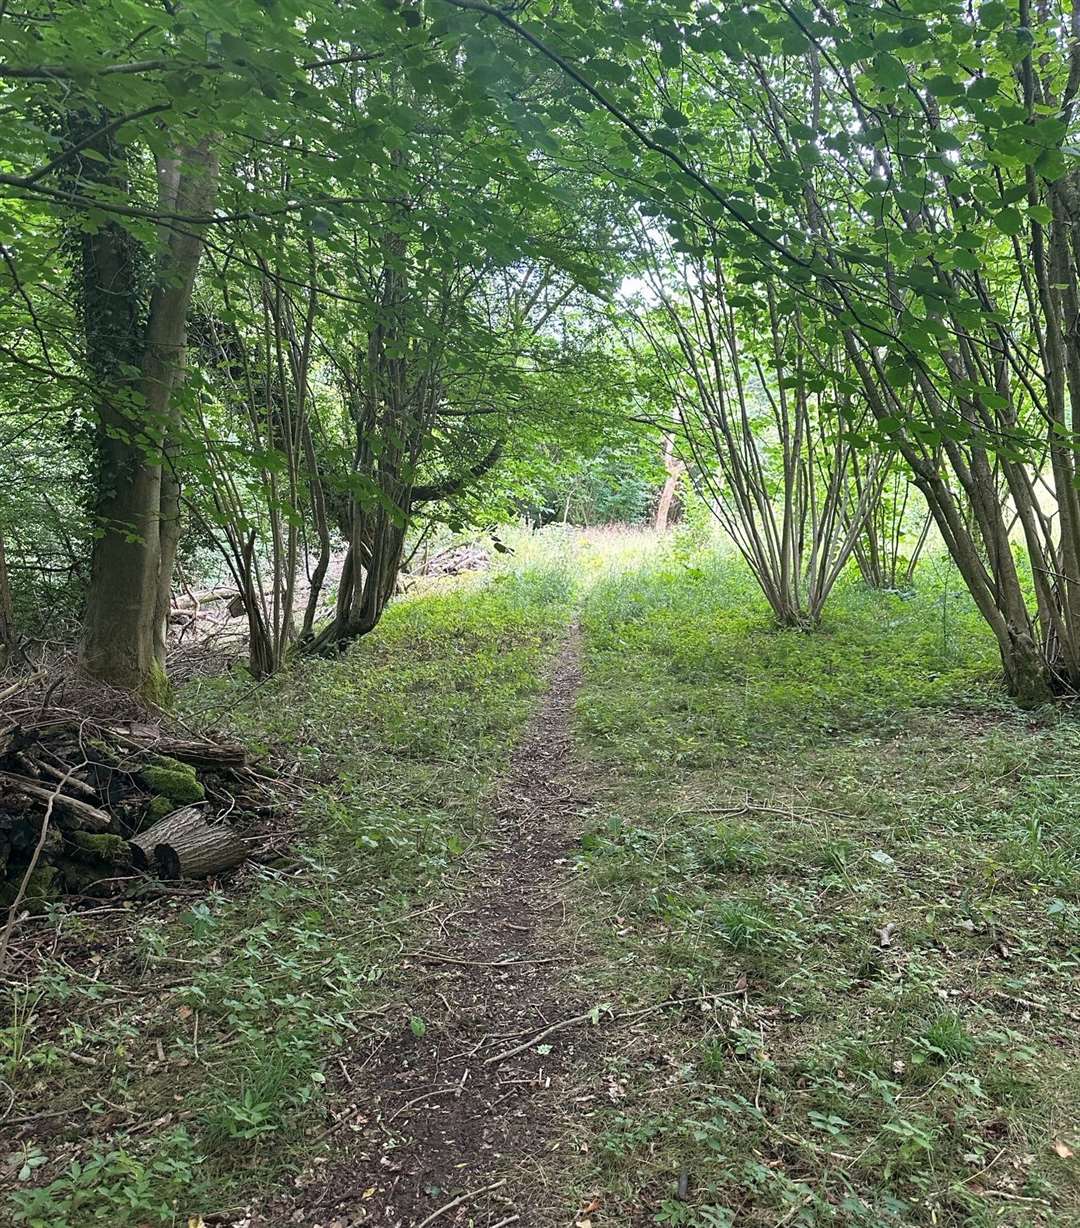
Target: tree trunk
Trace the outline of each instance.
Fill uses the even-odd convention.
[[[157,624],[167,611],[160,598],[171,580],[175,521],[169,484],[163,502],[163,458],[176,413],[172,395],[185,360],[186,318],[203,243],[197,227],[172,231],[160,258],[141,347],[140,376],[132,385],[114,377],[99,412],[96,443],[99,463],[97,516],[98,534],[92,554],[91,573],[81,648],[81,662],[87,673],[110,684],[160,700],[168,693],[164,667],[164,637]],[[174,194],[177,212],[205,214],[216,196],[217,163],[208,141],[188,153]],[[119,295],[113,310],[133,322],[138,314],[137,304],[126,301],[137,294],[135,278],[121,269],[121,276],[98,256],[111,257],[102,244],[88,244],[84,251],[85,278],[98,299],[104,294]],[[163,198],[171,204],[172,191],[163,187]]]
[[[304,453],[311,495],[312,513],[319,544],[319,553],[316,565],[310,577],[310,588],[305,610],[300,639],[305,642],[312,639],[324,580],[331,560],[332,547],[328,521],[325,494],[309,425],[305,420],[302,428]]]
[[[3,531],[0,525],[0,671],[7,666],[14,652],[16,642],[13,605],[6,564],[6,558]]]
[[[657,505],[654,518],[654,530],[659,533],[667,531],[672,505],[679,481],[685,468],[684,463],[674,455],[674,436],[669,433],[665,437],[663,459],[666,475]]]
[[[172,593],[172,581],[180,533],[180,483],[175,468],[175,456],[172,449],[167,446],[164,466],[162,471],[160,497],[159,540],[160,557],[157,580],[153,626],[154,634],[154,658],[164,668],[166,652],[166,641]]]
[[[1017,632],[1010,627],[1010,641],[1006,646],[999,643],[1007,691],[1021,707],[1035,707],[1050,700],[1053,695],[1045,656],[1027,629]]]

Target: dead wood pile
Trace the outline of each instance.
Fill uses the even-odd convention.
[[[430,555],[414,568],[414,574],[429,576],[452,576],[472,571],[482,571],[490,567],[491,557],[487,550],[475,542],[445,549]]]
[[[32,908],[67,894],[98,896],[110,894],[148,873],[158,878],[204,878],[217,875],[244,860],[258,841],[257,831],[280,799],[278,783],[256,771],[242,746],[197,735],[145,714],[126,711],[85,715],[88,705],[58,706],[26,684],[0,690],[0,909],[18,900]]]

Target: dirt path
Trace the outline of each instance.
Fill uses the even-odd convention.
[[[441,915],[427,949],[410,957],[415,982],[406,987],[413,1023],[345,1063],[342,1096],[350,1107],[331,1128],[336,1155],[307,1179],[295,1202],[268,1210],[258,1224],[300,1223],[333,1228],[371,1224],[416,1228],[420,1225],[549,1228],[551,1221],[536,1205],[525,1205],[528,1173],[549,1142],[561,1087],[584,1039],[580,1029],[563,1029],[517,1053],[509,1053],[582,1008],[559,991],[570,954],[557,933],[564,919],[558,884],[585,797],[571,761],[570,714],[580,683],[580,636],[575,626],[554,663],[548,687],[497,790],[492,853],[467,895]]]

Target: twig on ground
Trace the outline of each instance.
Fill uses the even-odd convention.
[[[564,1020],[551,1025],[521,1044],[485,1059],[485,1066],[497,1063],[526,1051],[556,1032],[586,1021],[593,1017],[593,1010]]]
[[[40,1112],[21,1116],[4,1118],[2,1123],[6,1126],[11,1126],[30,1123],[53,1118],[69,1116],[79,1112],[86,1113],[92,1112],[87,1105],[82,1104],[78,1106]]]
[[[433,1223],[443,1215],[475,1197],[502,1187],[507,1183],[505,1178],[492,1184],[463,1194],[445,1204],[419,1223],[415,1228],[424,1228]]]
[[[548,1036],[558,1031],[592,1019],[599,1008],[594,1007],[588,1012],[563,1020],[551,1025],[521,1044],[485,1059],[485,1065],[497,1063],[526,1051],[542,1041]],[[666,1000],[652,1006],[628,1012],[609,1012],[613,1023],[642,1017],[668,1007],[695,1002],[710,1001],[720,998],[739,997],[744,996],[745,990],[741,989],[722,993],[712,993],[705,995]],[[599,1022],[598,1014],[595,1022]]]
[[[566,957],[528,958],[509,958],[490,961],[482,960],[469,960],[427,951],[416,951],[404,954],[403,958],[414,958],[436,962],[475,967],[502,967],[527,964],[534,965],[561,962],[566,962]]]
[[[81,1065],[92,1068],[97,1068],[100,1063],[96,1060],[77,1053],[62,1049],[56,1048],[55,1052],[72,1062]]]
[[[675,812],[673,818],[691,814],[712,816],[739,815],[751,813],[774,814],[788,819],[809,821],[810,817],[786,807],[745,803],[719,807],[693,807]]]
[[[392,1121],[410,1109],[426,1100],[442,1095],[455,1094],[459,1091],[458,1084],[446,1087],[430,1090],[412,1099],[395,1111],[388,1120]]]
[[[1048,1201],[1039,1197],[1018,1195],[1004,1190],[987,1188],[980,1191],[984,1196],[998,1198],[1019,1203],[1034,1203],[1049,1208],[1052,1204]]]

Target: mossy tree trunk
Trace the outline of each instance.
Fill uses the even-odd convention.
[[[146,257],[118,222],[83,237],[82,260],[87,357],[102,390],[96,413],[96,535],[81,647],[81,664],[89,674],[113,685],[161,700],[166,690],[163,625],[175,551],[178,499],[175,474],[166,470],[170,437],[177,429],[175,394],[183,369],[186,344],[186,318],[202,247],[200,228],[188,224],[165,233],[149,279],[144,272]],[[211,208],[216,195],[217,165],[208,141],[174,161],[163,162],[159,171],[161,213],[201,217]],[[122,178],[120,154],[111,152],[108,175],[114,186]],[[151,284],[144,312],[142,285],[148,279]]]

